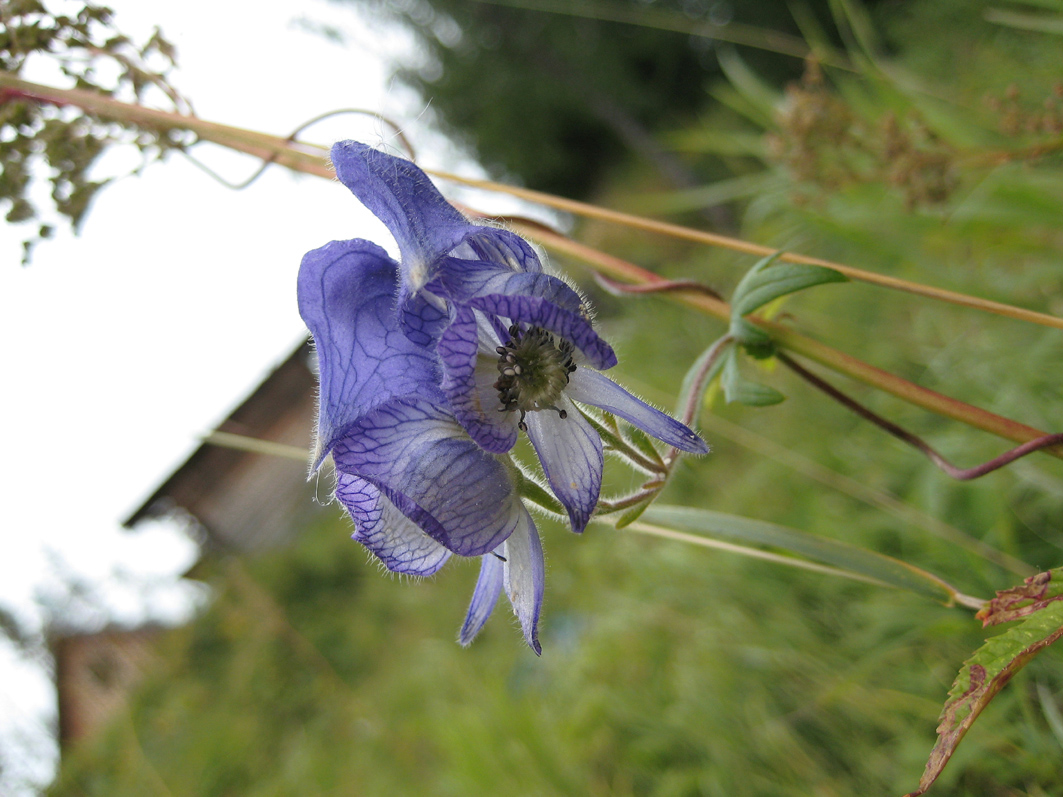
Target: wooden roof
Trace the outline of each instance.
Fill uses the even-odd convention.
[[[190,515],[204,530],[207,546],[232,550],[253,550],[282,544],[292,537],[304,517],[320,506],[314,499],[315,484],[307,485],[307,462],[204,443],[122,524],[131,528],[144,519],[173,515]],[[309,342],[303,343],[286,359],[218,426],[219,431],[292,446],[309,452],[315,420],[316,385]]]

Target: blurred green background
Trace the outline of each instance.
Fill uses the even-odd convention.
[[[540,660],[526,649],[505,605],[467,651],[454,642],[477,572],[471,563],[456,563],[424,583],[386,575],[349,539],[350,521],[335,515],[304,530],[293,548],[253,557],[208,557],[197,573],[214,588],[214,600],[192,625],[166,632],[157,669],[108,731],[65,758],[53,795],[497,794],[502,795],[898,795],[915,788],[933,742],[938,713],[959,666],[987,636],[969,610],[938,606],[924,598],[592,525],[581,538],[550,521],[540,522],[548,568]],[[432,99],[440,117],[506,179],[1041,311],[1063,315],[1063,3],[960,2],[795,5],[615,2],[566,4],[581,17],[488,4],[438,1],[377,6],[404,17],[436,49],[433,69],[406,77]],[[953,483],[917,454],[780,370],[766,367],[756,376],[789,396],[776,408],[743,408],[712,394],[699,423],[714,453],[681,465],[663,500],[756,517],[871,548],[932,571],[967,593],[985,598],[1022,578],[933,533],[942,523],[1042,570],[1063,562],[1063,463],[1040,453],[972,483]],[[1061,430],[1063,335],[1047,329],[851,282],[812,290],[785,304],[795,328],[917,383],[1048,431]],[[1063,655],[1050,648],[1006,688],[977,722],[932,793],[961,795],[1054,795],[1063,781]],[[597,302],[601,327],[622,357],[615,376],[645,398],[669,408],[687,366],[724,327],[659,298],[619,299],[602,294],[580,266],[554,259]],[[754,259],[605,225],[577,225],[577,238],[670,277],[702,280],[727,295]],[[835,378],[840,386],[965,466],[989,459],[1009,444]],[[746,24],[763,45],[778,31],[811,44],[828,65],[808,70],[800,58],[661,29],[661,20],[710,21]],[[639,481],[613,463],[609,484],[629,490]],[[881,507],[890,496],[911,507],[903,517]],[[607,21],[619,8],[643,25]]]

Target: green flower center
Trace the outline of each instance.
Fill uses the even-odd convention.
[[[499,357],[497,366],[500,376],[493,386],[498,392],[501,412],[520,412],[519,429],[526,430],[525,417],[527,413],[547,409],[557,411],[562,419],[568,414],[555,406],[569,382],[569,375],[577,369],[572,360],[574,345],[566,340],[556,341],[554,336],[541,327],[533,326],[523,331],[515,324],[509,328],[509,339],[505,345],[496,347]]]

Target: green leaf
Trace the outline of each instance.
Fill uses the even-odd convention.
[[[778,391],[768,386],[748,380],[739,373],[736,350],[732,349],[725,354],[721,383],[728,403],[738,403],[750,406],[770,406],[782,402],[786,397]]]
[[[626,443],[620,434],[615,428],[611,427],[595,414],[581,407],[577,407],[586,419],[598,433],[604,444],[615,451],[622,451],[626,448]]]
[[[1001,25],[1042,33],[1063,35],[1063,16],[1016,12],[999,9],[986,9],[984,16],[987,21]]]
[[[637,427],[631,426],[626,431],[624,435],[633,447],[651,461],[659,464],[663,467],[664,463],[660,453],[653,444],[650,437],[641,429]]]
[[[764,171],[736,177],[688,189],[665,192],[639,194],[630,206],[634,212],[656,215],[685,212],[725,204],[778,189],[780,182],[776,172]]]
[[[754,325],[744,318],[735,315],[732,320],[727,334],[741,345],[747,353],[757,359],[764,359],[774,355],[775,345],[771,338],[765,331]]]
[[[782,253],[780,252],[760,261],[750,269],[737,286],[732,297],[732,320],[747,315],[775,299],[820,284],[849,281],[847,277],[836,270],[820,266],[776,262]]]
[[[1050,571],[1039,573],[1026,579],[1023,585],[1000,591],[977,615],[985,627],[1026,617],[1044,608],[1050,603],[1063,600],[1063,568],[1057,568]]]
[[[621,529],[629,525],[639,519],[652,504],[656,494],[655,494],[625,511],[615,522],[615,528]]]
[[[925,793],[936,780],[970,727],[992,699],[1020,669],[1045,648],[1063,636],[1063,601],[1055,600],[1044,605],[1020,624],[989,640],[963,665],[949,693],[949,698],[944,705],[938,730],[939,738],[931,752],[918,788],[907,796],[916,797]]]
[[[567,512],[559,500],[555,497],[553,493],[544,486],[535,478],[521,469],[517,469],[520,471],[519,490],[521,497],[542,509],[563,518],[567,517]]]
[[[741,58],[734,47],[729,45],[717,46],[717,56],[721,69],[727,78],[741,96],[764,116],[771,120],[783,99],[782,94],[771,84],[764,80],[751,69]]]
[[[878,583],[917,593],[951,605],[959,594],[953,587],[932,574],[896,559],[843,542],[768,522],[695,508],[659,504],[647,509],[643,517],[647,522],[686,532],[749,545],[767,546],[835,567]]]

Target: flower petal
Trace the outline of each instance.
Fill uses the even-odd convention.
[[[449,310],[444,300],[434,294],[430,287],[436,283],[430,283],[428,288],[416,294],[403,293],[399,300],[399,319],[401,328],[406,337],[419,346],[430,347],[436,341],[450,320]]]
[[[526,642],[537,655],[541,655],[541,647],[538,638],[538,625],[544,593],[545,569],[541,542],[533,520],[525,509],[521,523],[507,540],[503,548],[506,561],[504,567],[504,586],[514,611],[521,624]]]
[[[491,261],[513,271],[538,273],[542,269],[538,257],[529,244],[514,233],[491,227],[473,225],[442,196],[425,173],[409,160],[391,155],[355,141],[343,141],[332,146],[331,159],[339,179],[375,215],[385,224],[395,239],[401,253],[402,297],[417,294],[423,286],[434,278],[444,256],[460,246],[475,259]]]
[[[431,538],[401,513],[375,486],[355,475],[337,472],[336,496],[349,511],[356,524],[356,529],[353,538],[367,547],[390,571],[419,576],[428,576],[438,571],[450,557],[450,551]]]
[[[527,295],[545,299],[574,314],[579,314],[584,306],[578,294],[560,278],[540,273],[517,273],[490,262],[447,258],[440,275],[440,280],[451,301],[462,303],[474,297],[490,294]]]
[[[549,300],[535,296],[496,294],[491,294],[470,299],[469,305],[484,312],[507,318],[512,322],[540,326],[552,333],[573,343],[595,369],[606,369],[615,365],[617,360],[612,348],[595,333],[589,322],[578,314],[565,310]]]
[[[479,260],[496,263],[516,272],[539,273],[543,270],[538,256],[528,242],[518,235],[507,230],[486,226],[472,227],[467,242]]]
[[[573,531],[579,534],[584,530],[597,504],[601,487],[603,467],[603,450],[600,437],[591,425],[566,397],[562,396],[557,408],[566,411],[567,418],[562,419],[556,411],[544,410],[529,413],[525,420],[529,437],[542,464],[551,488],[568,512]]]
[[[600,373],[586,368],[578,368],[572,374],[565,394],[571,399],[592,405],[620,417],[651,435],[676,448],[696,454],[706,454],[710,449],[703,439],[686,426],[668,415],[639,400],[622,387]]]
[[[500,546],[496,556],[494,552],[482,556],[481,569],[465,621],[459,633],[459,641],[462,646],[468,646],[479,632],[492,612],[502,591],[504,576],[503,552],[504,547]]]
[[[457,420],[484,450],[494,453],[505,453],[515,445],[517,438],[516,421],[512,413],[499,413],[498,392],[491,387],[498,375],[495,366],[479,357],[479,333],[475,314],[468,306],[460,308],[455,319],[442,335],[437,348],[443,367],[444,376],[442,389]]]
[[[344,427],[370,408],[393,397],[410,394],[438,396],[439,367],[431,352],[415,344],[398,331],[394,301],[397,279],[397,264],[379,247],[365,240],[335,241],[304,255],[298,278],[299,312],[313,335],[319,361],[320,403],[316,466],[327,453]]]
[[[520,525],[524,509],[510,474],[502,462],[482,450],[447,411],[419,398],[395,399],[358,418],[334,445],[333,456],[338,470],[358,476],[377,486],[396,508],[442,545],[463,556],[481,555],[494,549]]]
[[[331,150],[331,159],[339,179],[365,206],[385,224],[395,239],[401,254],[403,287],[414,294],[431,279],[439,260],[468,236],[471,225],[457,210],[446,201],[422,170],[406,159],[395,157],[356,141],[344,141],[334,145]]]

